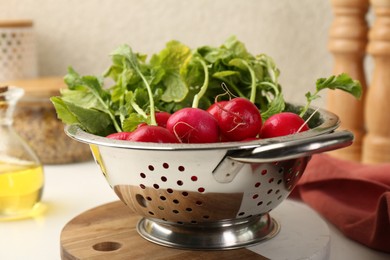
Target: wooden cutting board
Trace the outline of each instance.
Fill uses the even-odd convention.
[[[120,201],[114,202],[102,205],[84,212],[77,216],[66,224],[62,230],[60,239],[61,251],[61,259],[65,260],[86,259],[108,259],[112,260],[119,259],[156,259],[160,260],[167,259],[205,259],[209,260],[232,259],[257,259],[262,260],[266,258],[245,248],[232,250],[220,251],[195,251],[171,248],[158,245],[150,242],[141,237],[136,230],[136,225],[140,218]]]

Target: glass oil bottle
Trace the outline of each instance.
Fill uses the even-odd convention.
[[[29,217],[38,206],[41,200],[44,183],[44,175],[42,165],[32,149],[14,130],[12,125],[13,121],[13,114],[17,101],[22,97],[24,93],[23,89],[15,87],[0,87],[0,221],[20,218]]]

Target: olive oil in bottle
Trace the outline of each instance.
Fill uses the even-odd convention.
[[[32,210],[41,199],[43,187],[43,171],[42,166],[33,164],[20,163],[18,164],[0,161],[0,215],[6,217],[21,216],[19,215],[28,214]]]

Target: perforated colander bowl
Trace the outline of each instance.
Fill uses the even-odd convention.
[[[270,212],[287,197],[303,173],[311,155],[344,147],[352,144],[353,136],[349,131],[334,131],[339,125],[339,118],[330,112],[320,109],[315,127],[305,132],[288,136],[253,141],[204,144],[163,144],[131,142],[110,139],[86,133],[76,125],[66,126],[66,133],[76,140],[89,144],[95,159],[106,179],[120,199],[129,207],[142,217],[137,226],[138,233],[146,239],[158,244],[172,247],[207,250],[236,248],[251,245],[272,237],[278,233],[280,226],[278,222],[270,216]]]

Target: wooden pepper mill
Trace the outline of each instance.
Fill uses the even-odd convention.
[[[334,63],[333,74],[337,75],[344,72],[350,75],[352,78],[360,81],[363,88],[363,95],[362,99],[358,100],[349,94],[338,90],[332,90],[328,92],[327,101],[327,109],[339,116],[341,123],[340,129],[346,129],[352,131],[355,137],[354,143],[350,147],[338,150],[331,153],[339,158],[354,161],[360,161],[362,152],[362,140],[365,133],[364,116],[364,94],[366,90],[366,82],[364,70],[364,60],[366,52],[368,26],[365,17],[368,10],[369,4],[368,0],[331,0],[334,15],[334,19],[330,29],[328,47],[334,58]]]
[[[375,19],[372,27],[369,33],[369,42],[367,52],[372,56],[374,63],[374,68],[371,83],[368,90],[365,108],[365,120],[368,134],[364,137],[362,161],[365,163],[379,163],[390,162],[390,115],[389,111],[390,103],[390,17],[390,0],[370,0],[375,14]]]

